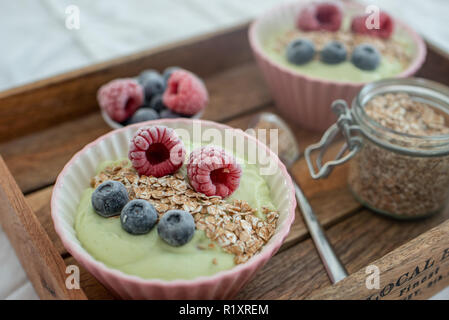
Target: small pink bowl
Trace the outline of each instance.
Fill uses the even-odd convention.
[[[209,121],[185,119],[163,119],[129,126],[115,130],[99,138],[86,146],[73,157],[66,165],[58,177],[54,187],[51,202],[51,213],[55,229],[69,253],[107,288],[117,295],[125,299],[221,299],[232,298],[278,250],[286,237],[294,220],[296,203],[291,179],[285,168],[276,155],[256,139],[240,130],[234,129],[227,126]],[[128,143],[138,128],[145,125],[164,125],[190,134],[194,142],[200,142],[202,134],[199,139],[195,139],[195,125],[201,125],[201,130],[216,129],[222,133],[230,128],[231,137],[243,137],[245,150],[262,150],[257,161],[262,164],[272,164],[273,174],[264,176],[271,190],[271,194],[274,205],[278,208],[280,215],[279,221],[274,235],[261,251],[245,263],[207,277],[201,277],[191,280],[179,280],[167,281],[155,279],[145,279],[124,273],[120,271],[109,267],[92,257],[82,246],[77,238],[74,228],[74,221],[77,209],[83,190],[90,186],[90,179],[95,173],[96,168],[101,161],[119,159],[127,156]],[[246,156],[244,151],[234,150],[240,156]],[[209,134],[206,139],[211,139]]]
[[[271,9],[251,24],[249,31],[249,42],[256,60],[269,87],[278,108],[285,117],[305,128],[317,131],[323,131],[336,121],[336,117],[330,110],[330,106],[335,99],[343,99],[350,103],[357,93],[367,83],[361,82],[337,82],[303,75],[272,60],[262,47],[262,42],[266,33],[282,26],[289,26],[294,27],[294,21],[301,8],[311,1],[298,1],[294,3],[284,4]],[[410,77],[417,72],[424,62],[426,54],[426,47],[424,42],[418,34],[399,20],[395,19],[395,27],[403,30],[411,36],[416,48],[416,56],[410,66],[396,77]],[[362,9],[361,4],[346,2],[341,5]]]

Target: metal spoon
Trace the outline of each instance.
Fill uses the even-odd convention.
[[[278,139],[283,144],[289,146],[286,148],[279,148],[279,152],[278,156],[285,165],[291,176],[293,181],[297,201],[317,250],[324,265],[330,279],[333,284],[347,277],[347,272],[339,259],[335,253],[322,228],[312,208],[298,184],[295,182],[290,170],[292,166],[301,156],[296,139],[287,125],[281,118],[274,114],[270,113],[263,113],[251,120],[250,128],[257,129],[257,124],[263,122],[270,125],[268,127],[276,127],[283,131]]]

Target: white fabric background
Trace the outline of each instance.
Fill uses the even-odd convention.
[[[0,39],[2,46],[0,53],[0,90],[16,86],[87,65],[192,36],[245,21],[257,15],[283,0],[131,0],[124,1],[116,0],[0,0]],[[410,0],[406,1],[392,0],[362,0],[367,3],[379,5],[406,21],[430,41],[449,53],[449,0]],[[0,299],[34,299],[38,298],[26,277],[4,232],[0,229]],[[75,4],[80,8],[81,26],[80,30],[68,30],[65,26],[65,8],[71,4]],[[434,298],[449,298],[449,288]]]

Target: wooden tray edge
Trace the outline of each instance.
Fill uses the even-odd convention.
[[[14,179],[0,155],[0,174],[2,178],[0,181],[0,222],[12,245],[35,290],[41,299],[58,299],[85,300],[87,298],[82,289],[73,289],[71,290],[66,287],[66,266],[62,258],[57,251],[43,228],[34,213],[29,206]]]
[[[427,299],[449,285],[449,236],[449,219],[401,246],[336,284],[319,291],[310,297],[313,299],[362,299],[373,300],[394,299],[398,300]],[[378,267],[380,279],[379,288],[368,289],[368,285],[373,284],[371,280],[375,267]]]
[[[197,36],[178,42],[172,43],[85,67],[4,91],[0,93],[0,142],[26,135],[85,115],[98,109],[96,94],[99,87],[115,78],[132,77],[149,68],[161,71],[169,66],[178,65],[194,72],[201,77],[205,77],[222,70],[251,61],[252,55],[247,38],[247,31],[248,23],[243,24]],[[233,55],[221,53],[228,50],[233,51]],[[15,119],[18,114],[22,115],[19,119]]]

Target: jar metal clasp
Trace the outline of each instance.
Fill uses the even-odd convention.
[[[360,149],[362,145],[362,137],[355,132],[360,132],[360,127],[355,124],[350,110],[345,100],[335,100],[331,107],[332,111],[337,115],[338,119],[323,135],[319,143],[308,146],[305,150],[305,158],[311,175],[313,179],[325,178],[330,174],[334,167],[344,163],[352,158]],[[325,153],[331,144],[335,139],[340,132],[346,141],[341,148],[335,158],[335,159],[322,164]],[[319,154],[315,160],[316,170],[310,154],[315,151],[319,151]]]

